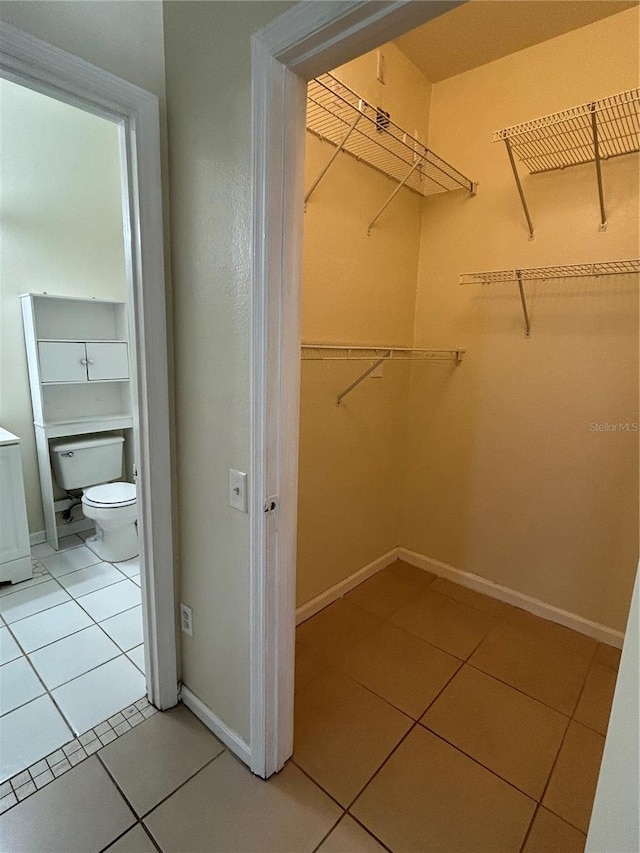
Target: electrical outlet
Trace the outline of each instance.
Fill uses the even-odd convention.
[[[182,632],[193,638],[193,616],[192,609],[181,602],[180,607],[180,619]]]
[[[229,474],[229,503],[231,507],[236,509],[243,513],[247,513],[247,492],[246,488],[247,480],[247,474],[234,469],[230,469]]]

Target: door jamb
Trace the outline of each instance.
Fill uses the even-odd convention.
[[[156,96],[33,36],[5,22],[0,29],[0,76],[117,123],[120,127],[121,162],[126,163],[122,181],[125,252],[129,289],[130,325],[135,334],[133,382],[137,407],[134,419],[134,446],[138,472],[138,527],[141,544],[141,579],[147,695],[155,706],[165,710],[178,702],[177,653],[174,589],[166,315],[160,153],[159,105]]]
[[[459,5],[463,0],[431,0],[425,3],[406,0],[320,2],[309,0],[290,9],[252,37],[253,287],[251,353],[251,453],[253,477],[250,499],[250,726],[251,770],[265,779],[282,768],[293,752],[293,722],[299,384],[304,144],[306,81],[338,66]]]

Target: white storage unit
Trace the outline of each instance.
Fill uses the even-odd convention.
[[[0,582],[9,581],[13,583],[25,580],[32,576],[32,569],[24,487],[19,437],[5,430],[0,427],[0,504],[2,508],[0,515]]]
[[[133,428],[131,380],[132,376],[127,309],[123,302],[55,296],[44,294],[25,294],[21,298],[26,347],[47,541],[57,549],[58,537],[49,443],[53,438],[122,429]]]

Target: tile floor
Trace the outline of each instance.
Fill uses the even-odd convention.
[[[17,584],[0,585],[0,785],[58,750],[64,745],[136,702],[145,694],[144,663],[139,568],[138,559],[114,565],[100,561],[78,535],[62,539],[60,550],[56,553],[47,543],[32,548],[33,579]],[[12,802],[4,800],[5,809]]]
[[[267,783],[253,776],[183,706],[151,717],[0,817],[0,848],[9,851],[114,851],[118,853],[185,851],[363,853],[394,851],[569,853],[583,850],[619,658],[615,650],[398,562],[298,627],[295,752],[292,761]]]

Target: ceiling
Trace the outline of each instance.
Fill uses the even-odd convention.
[[[472,0],[395,40],[397,47],[419,68],[429,81],[435,83],[581,27],[638,5],[639,0]]]

